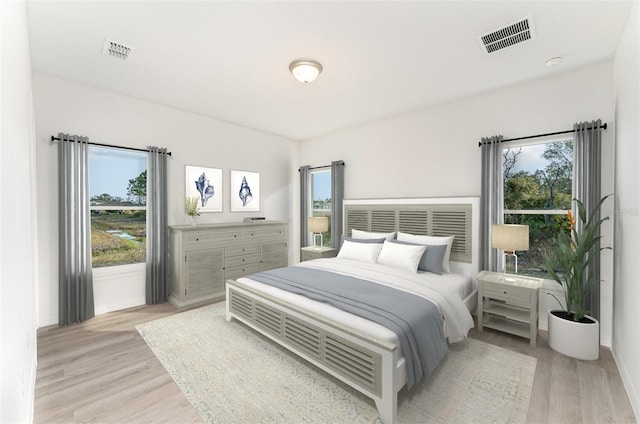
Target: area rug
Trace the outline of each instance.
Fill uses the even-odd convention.
[[[380,423],[374,402],[331,376],[290,353],[237,321],[227,322],[224,318],[224,303],[218,303],[136,326],[139,332],[205,422],[234,424],[263,423]],[[450,345],[449,352],[431,377],[417,385],[409,392],[404,388],[399,392],[398,423],[518,423],[526,420],[537,359],[473,339]]]

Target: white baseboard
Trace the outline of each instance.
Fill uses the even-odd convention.
[[[624,363],[620,360],[616,354],[616,350],[612,348],[612,352],[614,360],[620,373],[622,381],[628,397],[637,422],[640,422],[640,395],[634,386],[633,381],[630,376]]]
[[[57,325],[59,321],[58,322],[59,318],[57,315],[53,315],[49,316],[40,316],[39,324],[38,328],[42,328],[53,325]]]
[[[123,302],[112,304],[105,305],[101,305],[100,307],[95,310],[95,314],[98,315],[111,312],[133,307],[144,305],[146,301],[144,297],[143,298],[129,299]]]
[[[27,403],[27,417],[29,417],[29,423],[33,423],[34,418],[35,402],[35,392],[37,372],[37,353],[33,359],[32,364],[29,371],[28,387],[26,389],[28,394]]]

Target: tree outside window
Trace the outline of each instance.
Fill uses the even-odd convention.
[[[529,226],[529,251],[518,253],[518,274],[542,277],[546,274],[542,267],[545,255],[553,249],[558,231],[568,231],[567,210],[571,208],[572,195],[573,143],[569,139],[547,143],[505,148],[503,152],[504,206],[504,223],[509,224],[524,224]]]

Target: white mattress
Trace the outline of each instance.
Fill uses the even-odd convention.
[[[439,286],[444,290],[450,291],[453,295],[455,293],[463,300],[475,291],[475,285],[471,277],[460,274],[445,274],[439,275],[424,271],[419,271],[417,274],[429,281],[430,284],[435,284]]]
[[[295,265],[329,271],[361,278],[398,288],[416,294],[434,301],[445,318],[444,332],[450,342],[461,341],[474,324],[471,315],[463,301],[474,289],[472,279],[463,275],[453,274],[438,275],[426,272],[412,273],[381,265],[335,258],[308,261]],[[396,334],[385,327],[360,317],[351,314],[329,305],[246,278],[240,278],[240,282],[260,291],[352,328],[357,331],[370,336],[397,344],[398,340]]]

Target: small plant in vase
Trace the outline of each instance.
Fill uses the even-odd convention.
[[[191,197],[186,196],[184,200],[184,206],[185,212],[189,217],[191,225],[195,225],[196,223],[195,218],[201,215],[200,214],[198,208],[198,203],[199,199],[197,196]]]

